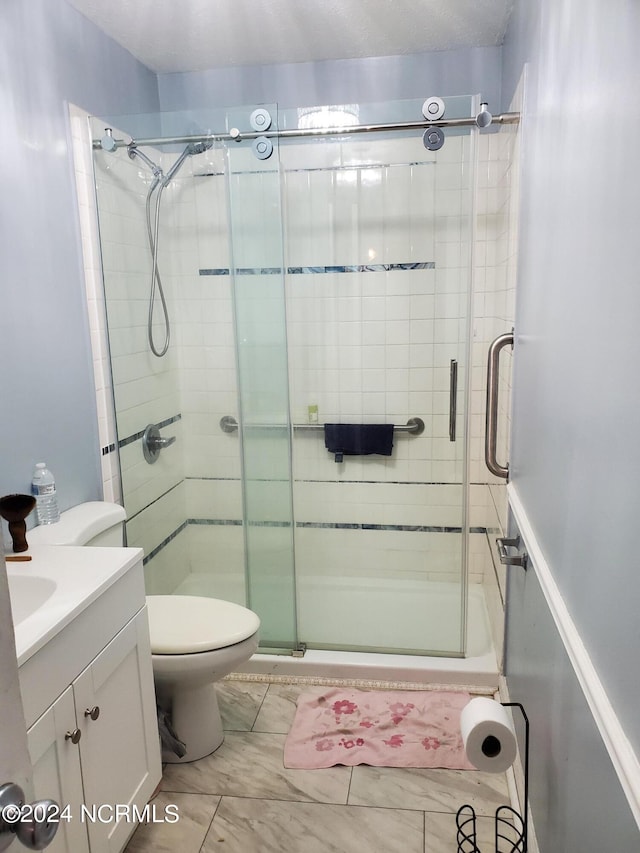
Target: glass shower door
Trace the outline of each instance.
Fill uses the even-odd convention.
[[[309,647],[458,656],[464,654],[466,605],[466,444],[472,189],[472,146],[469,128],[445,132],[445,144],[438,152],[424,149],[421,131],[325,136],[280,142],[286,228],[287,294],[292,419],[306,425],[316,414],[319,422],[359,425],[385,423],[403,427],[414,417],[424,422],[423,433],[395,432],[392,456],[345,456],[341,462],[325,448],[322,431],[294,430],[294,494],[299,636]],[[320,108],[318,122],[340,110],[342,126],[352,121],[361,125],[419,120],[421,101]],[[471,116],[471,97],[446,99],[446,117]],[[311,110],[288,111],[285,126],[312,121]]]
[[[296,601],[295,593],[291,475],[291,432],[289,412],[288,370],[284,286],[284,272],[279,162],[276,149],[270,158],[261,160],[254,155],[251,142],[228,143],[226,149],[229,201],[231,256],[239,396],[239,427],[242,463],[247,603],[261,618],[261,650],[291,650],[297,647]],[[251,109],[236,110],[229,117],[230,124],[248,132]]]

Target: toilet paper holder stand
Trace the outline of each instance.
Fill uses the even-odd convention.
[[[529,754],[529,721],[522,704],[515,702],[501,702],[502,707],[518,708],[522,715],[525,727],[525,749],[523,767],[524,779],[523,802],[523,811],[522,815],[510,806],[500,806],[495,811],[495,853],[528,853],[528,776]],[[470,804],[462,805],[456,815],[457,837],[457,853],[480,853],[476,838],[476,812]]]

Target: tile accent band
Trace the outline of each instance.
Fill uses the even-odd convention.
[[[296,522],[296,528],[368,530],[410,532],[445,533],[462,533],[462,527],[415,525],[393,525],[314,522]],[[239,519],[220,519],[192,518],[184,521],[143,559],[143,565],[145,565],[171,542],[180,533],[190,525],[213,526],[242,526],[243,522]],[[286,521],[248,521],[248,527],[280,527],[287,528],[291,527],[291,523]],[[470,527],[469,533],[487,534],[487,527]]]
[[[144,430],[143,430],[119,440],[118,443],[118,447],[121,448],[141,439],[144,434]],[[157,427],[161,429],[171,424],[181,420],[182,415],[179,413],[157,423]]]
[[[347,273],[384,272],[402,270],[435,269],[435,262],[415,262],[380,264],[332,265],[323,265],[288,267],[285,272],[290,275]],[[237,275],[279,275],[283,273],[283,268],[277,267],[257,267],[253,268],[237,268],[233,271]],[[199,270],[199,276],[228,276],[233,272],[229,268],[204,268]]]

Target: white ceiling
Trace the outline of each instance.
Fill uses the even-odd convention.
[[[275,64],[404,54],[463,47],[497,45],[502,41],[513,0],[67,0],[73,6],[148,67],[157,72],[197,71],[225,66]]]

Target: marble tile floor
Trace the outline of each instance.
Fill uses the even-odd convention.
[[[225,681],[218,685],[219,703],[225,729],[225,741],[214,754],[193,763],[166,765],[155,804],[157,816],[169,805],[177,807],[179,821],[150,823],[138,827],[126,849],[126,853],[268,853],[457,853],[455,813],[462,804],[471,803],[478,814],[478,845],[482,853],[494,853],[493,814],[499,805],[510,804],[506,775],[464,771],[339,766],[320,770],[285,770],[282,758],[285,738],[293,719],[297,697],[302,691],[327,689],[290,684]]]

